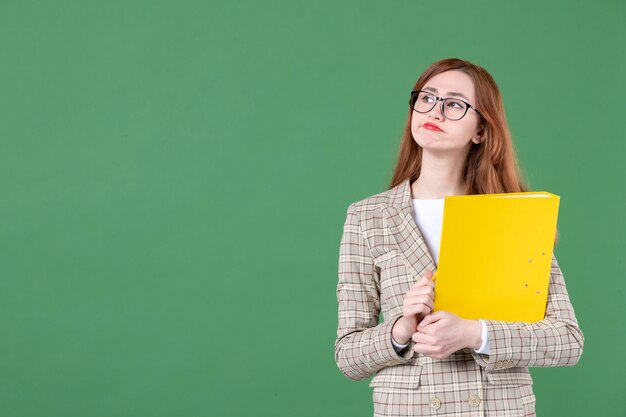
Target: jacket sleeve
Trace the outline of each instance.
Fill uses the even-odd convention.
[[[515,367],[539,367],[572,366],[577,363],[583,351],[584,337],[578,325],[573,308],[570,302],[561,270],[553,255],[545,319],[534,323],[518,322],[508,322],[493,320],[485,320],[489,335],[490,351],[489,355],[473,353],[475,360],[488,371],[504,369]]]
[[[384,367],[409,362],[415,352],[411,349],[407,349],[399,354],[394,350],[391,340],[391,330],[395,322],[401,315],[379,324],[378,320],[380,309],[380,296],[378,288],[378,274],[360,224],[357,212],[353,202],[348,208],[340,245],[337,292],[338,306],[338,326],[335,344],[335,360],[341,372],[349,378],[355,380],[363,379]]]

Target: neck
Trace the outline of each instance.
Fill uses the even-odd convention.
[[[423,150],[421,169],[418,179],[411,185],[412,197],[415,199],[442,199],[449,195],[466,195],[466,185],[462,177],[464,162],[462,155],[458,157],[451,157],[449,154],[444,157],[432,154]]]

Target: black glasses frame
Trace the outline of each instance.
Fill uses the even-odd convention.
[[[446,98],[439,97],[429,91],[423,90],[415,90],[411,92],[409,103],[412,109],[417,112],[422,114],[430,112],[436,105],[438,101],[441,103],[441,112],[444,117],[449,120],[455,121],[460,120],[467,114],[468,109],[472,108],[471,109],[478,113],[480,117],[484,119],[483,115],[472,105],[466,101],[462,99],[454,97],[450,97]],[[456,119],[451,119],[446,117],[444,107],[445,101],[450,99],[457,100],[462,102],[466,104],[465,112],[460,118]],[[435,98],[432,107],[426,111],[419,111],[415,109],[414,102],[414,95],[417,96],[421,92],[426,93],[431,96]]]

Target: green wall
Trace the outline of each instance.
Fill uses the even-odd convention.
[[[626,100],[626,7],[623,1],[527,1],[523,2],[327,1],[26,1],[0,0],[0,416],[371,416],[371,391],[366,381],[352,382],[341,375],[334,362],[333,349],[337,321],[336,286],[339,243],[348,204],[387,189],[406,113],[409,92],[418,75],[433,61],[450,56],[468,59],[487,68],[499,83],[521,163],[533,188],[560,194],[560,242],[556,250],[586,340],[584,356],[575,368],[533,369],[539,416],[623,416],[626,411],[623,389],[625,328],[624,323],[624,141],[621,132]]]

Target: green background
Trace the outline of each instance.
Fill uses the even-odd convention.
[[[521,164],[532,188],[561,195],[557,254],[586,341],[584,355],[574,368],[533,369],[539,416],[623,416],[625,412],[623,346],[626,341],[624,321],[624,143],[621,131],[626,101],[625,6],[623,1],[502,2],[348,1],[233,1],[0,1],[0,416],[363,416],[372,414],[371,391],[366,381],[353,382],[342,376],[333,361],[337,306],[335,295],[339,244],[348,204],[387,189],[406,116],[408,93],[421,72],[438,58],[466,58],[488,69],[500,86]]]

